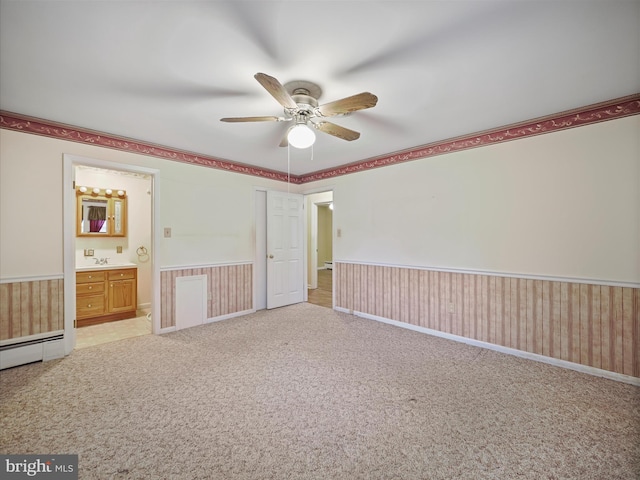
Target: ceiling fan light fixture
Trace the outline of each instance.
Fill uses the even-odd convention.
[[[302,123],[298,123],[298,124],[291,128],[287,136],[288,142],[292,147],[300,149],[305,149],[310,147],[315,141],[316,136],[314,132],[306,125]]]

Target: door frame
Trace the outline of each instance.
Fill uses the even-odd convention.
[[[317,262],[317,254],[318,232],[317,228],[318,210],[318,206],[330,203],[333,203],[334,192],[333,189],[322,189],[316,192],[304,194],[305,199],[305,203],[310,208],[307,217],[306,236],[309,254],[306,258],[306,262],[308,266],[308,273],[306,277],[308,280],[308,288],[315,289],[318,283]],[[323,194],[332,194],[324,198],[309,198]],[[333,224],[332,226],[332,239],[333,237]]]
[[[64,355],[70,354],[75,347],[76,339],[74,323],[76,318],[76,282],[75,278],[76,214],[76,204],[75,191],[73,186],[76,166],[88,166],[109,170],[145,174],[151,176],[151,251],[150,258],[152,275],[151,282],[151,304],[152,334],[160,334],[160,272],[157,254],[157,248],[160,244],[160,179],[159,170],[127,164],[123,164],[70,154],[63,154],[63,257],[64,287]]]

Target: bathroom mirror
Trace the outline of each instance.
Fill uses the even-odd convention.
[[[76,187],[77,203],[77,236],[91,237],[96,236],[126,236],[127,204],[126,192],[122,190],[102,189],[87,187]]]

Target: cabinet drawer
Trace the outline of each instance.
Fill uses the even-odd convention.
[[[105,271],[92,271],[88,272],[76,272],[76,283],[79,284],[86,283],[103,282],[105,279]]]
[[[105,285],[103,281],[98,283],[85,283],[77,284],[76,289],[76,294],[79,295],[96,294],[100,294],[104,292],[104,287]]]
[[[76,308],[78,317],[88,317],[100,315],[104,313],[104,308],[105,304],[104,299],[104,295],[90,295],[92,296],[76,297]]]
[[[109,280],[117,280],[132,279],[136,278],[136,269],[128,269],[126,270],[113,270],[108,272],[108,276]]]

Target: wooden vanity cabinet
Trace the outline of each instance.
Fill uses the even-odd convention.
[[[108,272],[108,309],[109,313],[131,312],[135,312],[137,304],[136,292],[137,286],[136,269],[128,269],[126,270],[114,270]]]
[[[83,272],[76,272],[76,315],[78,327],[136,317],[137,299],[137,268],[122,268],[120,269],[95,270]]]
[[[104,271],[93,271],[89,272],[76,272],[76,314],[78,322],[78,326],[81,326],[80,321],[89,318],[103,316],[105,313],[106,298],[105,283],[106,276]]]

